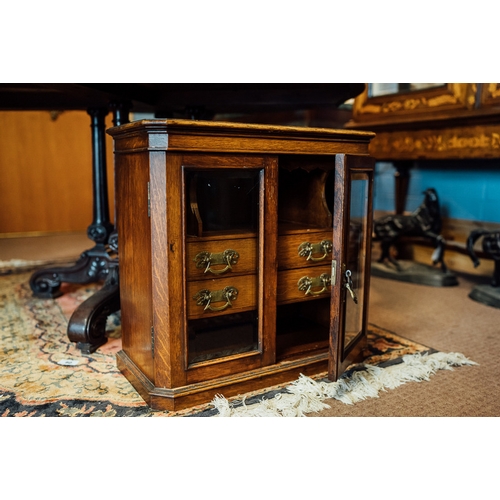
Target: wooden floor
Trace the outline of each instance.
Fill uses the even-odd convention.
[[[16,237],[0,237],[0,261],[5,262],[14,260],[61,262],[76,260],[82,252],[93,247],[95,243],[89,239],[85,231],[83,232],[55,233],[44,235]]]

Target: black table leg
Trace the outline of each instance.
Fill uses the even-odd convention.
[[[120,309],[119,280],[118,245],[118,236],[115,229],[108,235],[108,248],[114,256],[109,264],[107,277],[103,287],[85,301],[75,310],[70,319],[67,331],[69,339],[77,344],[82,353],[87,354],[93,352],[107,341],[105,330],[108,316]],[[117,126],[128,122],[128,107],[124,104],[112,104],[114,125]]]
[[[109,272],[109,267],[114,257],[110,252],[108,246],[108,239],[114,228],[110,221],[107,188],[106,165],[105,132],[105,117],[107,113],[106,108],[88,109],[91,119],[93,177],[93,220],[87,231],[88,237],[96,243],[94,247],[82,253],[75,265],[68,267],[57,267],[38,270],[31,276],[30,286],[35,296],[43,298],[54,298],[61,295],[60,286],[64,282],[85,284],[105,280]]]
[[[118,262],[115,262],[110,265],[108,275],[103,287],[82,303],[73,313],[68,323],[67,332],[69,340],[76,343],[81,352],[85,354],[90,354],[107,342],[106,331],[106,324],[108,316],[120,309],[119,282],[119,273]]]
[[[37,271],[31,276],[30,285],[35,296],[46,298],[54,298],[61,295],[60,287],[62,282],[85,284],[93,282],[105,281],[103,287],[80,305],[74,312],[69,321],[67,332],[70,340],[77,343],[83,353],[91,353],[107,341],[105,330],[107,317],[120,309],[118,254],[117,234],[109,218],[109,208],[107,190],[105,135],[105,117],[108,110],[101,108],[87,110],[91,117],[93,168],[93,220],[87,231],[88,237],[96,243],[94,247],[82,253],[76,264],[70,267],[56,267]],[[124,105],[113,105],[114,125],[128,122],[128,107]]]

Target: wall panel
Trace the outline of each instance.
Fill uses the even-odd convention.
[[[90,116],[84,111],[66,111],[59,114],[46,111],[0,111],[0,237],[15,234],[84,231],[92,220],[92,166]],[[108,192],[110,203],[110,216],[113,220],[113,157],[111,137],[106,136],[106,150],[108,177]],[[110,113],[106,119],[106,127],[112,126]]]

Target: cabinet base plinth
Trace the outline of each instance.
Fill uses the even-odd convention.
[[[326,372],[328,368],[328,352],[323,353],[293,361],[286,361],[258,369],[207,381],[174,388],[164,388],[156,387],[141,371],[127,355],[123,350],[117,354],[117,367],[153,410],[178,411],[198,405],[208,403],[219,393],[227,398],[270,387],[280,384],[285,384],[298,378],[300,374],[310,376]]]

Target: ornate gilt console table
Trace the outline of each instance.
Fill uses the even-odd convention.
[[[369,84],[363,93],[354,100],[353,119],[345,126],[350,129],[374,130],[376,136],[370,144],[369,153],[378,161],[392,161],[396,169],[395,180],[395,212],[400,215],[404,210],[411,170],[417,160],[467,160],[500,158],[500,83],[449,83],[444,84],[380,84],[385,85],[397,85],[401,88],[377,94],[372,86],[378,84]],[[494,222],[450,220],[446,233],[446,248],[458,254],[468,254],[467,237],[473,230],[480,229],[498,231],[500,226]],[[490,254],[478,250],[477,254],[484,258],[492,258]],[[500,298],[497,287],[494,292],[497,305]],[[425,241],[408,241],[420,245],[427,245]],[[467,270],[472,269],[470,260],[466,259]],[[498,261],[494,273],[498,275]]]
[[[396,214],[404,211],[410,173],[410,170],[416,160],[469,159],[500,159],[500,83],[450,83],[440,84],[420,90],[404,90],[382,95],[372,95],[369,84],[362,94],[355,99],[353,109],[353,119],[345,126],[350,129],[373,130],[377,135],[370,145],[370,153],[377,161],[392,161],[396,168]]]

